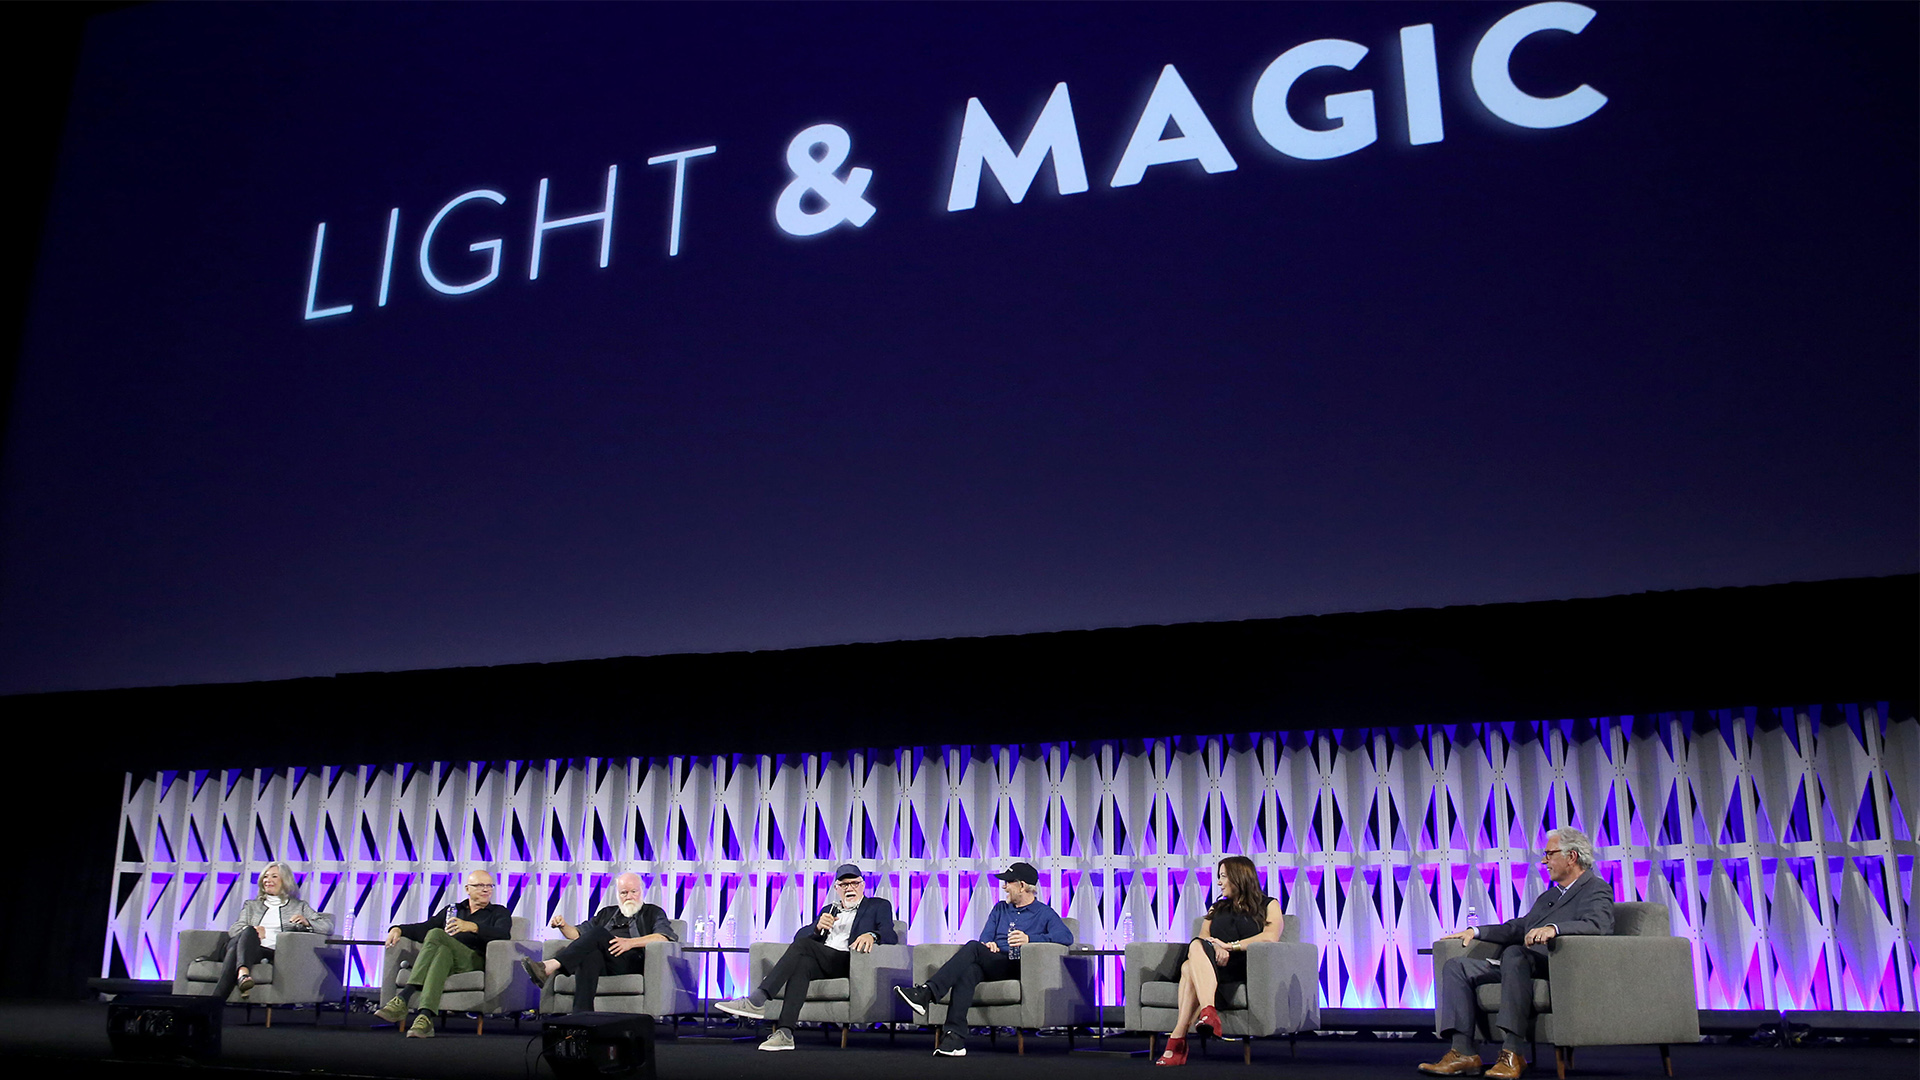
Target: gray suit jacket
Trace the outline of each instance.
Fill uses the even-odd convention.
[[[317,911],[303,900],[293,899],[288,901],[281,911],[281,932],[310,932],[292,921],[295,915],[304,916],[311,924],[311,931],[325,936],[332,935],[335,920],[331,914]],[[246,901],[229,931],[229,938],[263,922],[265,916],[266,904],[257,896]]]
[[[1480,928],[1475,938],[1497,945],[1520,944],[1528,931],[1543,925],[1554,925],[1559,935],[1606,935],[1612,933],[1614,926],[1614,900],[1612,886],[1588,870],[1568,886],[1564,891],[1550,886],[1534,903],[1526,914],[1505,922]],[[1549,954],[1546,943],[1528,947],[1544,958]]]

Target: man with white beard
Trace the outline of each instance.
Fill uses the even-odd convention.
[[[556,973],[564,972],[575,976],[574,1003],[575,1011],[591,1011],[599,977],[603,975],[626,975],[643,973],[646,943],[677,940],[667,914],[657,905],[642,903],[642,884],[638,876],[627,872],[615,878],[616,903],[600,909],[589,921],[578,927],[568,924],[562,915],[556,914],[549,924],[571,940],[554,958],[539,962],[523,958],[522,966],[532,980],[543,988]]]

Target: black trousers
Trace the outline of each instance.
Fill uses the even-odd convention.
[[[1436,1025],[1443,1039],[1456,1032],[1475,1033],[1478,1011],[1474,987],[1497,980],[1501,985],[1501,1003],[1496,1019],[1496,1026],[1524,1041],[1530,1038],[1533,1014],[1533,980],[1537,973],[1544,978],[1547,964],[1545,959],[1524,945],[1507,945],[1502,951],[1498,964],[1483,958],[1456,957],[1443,965],[1436,993]],[[1503,1038],[1497,1030],[1494,1038]]]
[[[275,950],[264,947],[258,933],[254,927],[248,926],[230,937],[226,946],[221,975],[215,985],[214,994],[217,1000],[225,1001],[237,985],[239,968],[252,966],[273,959]]]
[[[770,998],[778,996],[783,999],[777,1026],[792,1030],[797,1022],[811,982],[815,979],[845,978],[849,975],[851,956],[849,952],[832,949],[814,937],[805,937],[791,944],[760,984],[758,988]]]
[[[618,956],[611,955],[608,951],[612,941],[611,933],[599,924],[590,922],[578,927],[579,936],[562,949],[555,957],[562,971],[575,977],[573,997],[574,1011],[591,1011],[597,989],[597,981],[604,975],[627,975],[644,973],[644,948],[630,950]]]
[[[961,1031],[967,1028],[967,1016],[977,984],[981,982],[1019,978],[1020,962],[1009,957],[1004,950],[997,952],[990,950],[986,943],[975,940],[967,943],[933,975],[926,985],[936,1001],[949,994],[947,1021],[945,1027]]]

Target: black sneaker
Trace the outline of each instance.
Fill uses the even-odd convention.
[[[896,986],[896,991],[902,1000],[913,1010],[916,1015],[925,1016],[928,1012],[932,999],[932,993],[925,984],[908,987]]]
[[[963,1057],[967,1054],[965,1037],[958,1031],[951,1028],[942,1028],[939,1043],[935,1051],[936,1056]]]

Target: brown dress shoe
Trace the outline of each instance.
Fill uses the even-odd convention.
[[[1482,1060],[1476,1055],[1463,1055],[1450,1049],[1438,1062],[1419,1064],[1419,1068],[1423,1073],[1440,1076],[1478,1076],[1482,1074]]]
[[[1526,1072],[1528,1064],[1524,1058],[1514,1052],[1503,1050],[1494,1066],[1486,1070],[1484,1075],[1493,1080],[1517,1080]]]

